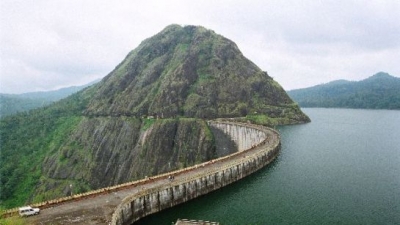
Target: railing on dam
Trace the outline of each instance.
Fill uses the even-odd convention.
[[[178,180],[173,181],[160,186],[144,190],[122,200],[121,204],[117,208],[112,216],[111,224],[116,225],[130,224],[145,216],[190,200],[220,188],[245,177],[263,167],[273,160],[279,152],[280,146],[280,141],[279,134],[275,131],[265,127],[249,124],[241,124],[235,123],[210,121],[209,125],[219,128],[232,137],[241,148],[247,148],[230,155],[185,169],[186,173],[193,173]],[[173,176],[182,172],[177,171],[169,174]]]

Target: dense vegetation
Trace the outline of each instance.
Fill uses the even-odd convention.
[[[394,77],[386,73],[380,72],[364,80],[356,82],[341,80],[308,88],[288,91],[288,93],[294,101],[298,102],[299,105],[303,107],[320,107],[351,108],[378,109],[400,109],[400,78]]]
[[[52,102],[40,99],[36,99],[22,98],[22,97],[4,94],[0,94],[0,117],[15,114],[15,113],[29,111],[29,110],[45,106]]]
[[[71,98],[63,100],[56,104],[40,109],[33,110],[6,117],[0,120],[0,145],[1,149],[0,160],[0,172],[1,176],[0,183],[1,191],[0,200],[2,204],[7,207],[21,205],[31,198],[39,179],[41,178],[41,165],[44,158],[50,149],[58,148],[64,142],[68,135],[80,119],[79,113],[83,108],[84,102],[79,95],[73,95]]]
[[[288,96],[279,84],[242,55],[237,47],[233,42],[202,27],[172,25],[145,41],[128,55],[125,60],[100,82],[49,106],[5,117],[0,120],[0,143],[1,151],[0,160],[1,186],[0,203],[6,207],[18,206],[30,202],[40,201],[121,183],[185,167],[215,158],[227,153],[218,151],[213,133],[203,118],[234,117],[241,121],[248,121],[269,125],[300,123],[310,120]],[[219,144],[231,146],[231,141],[223,141]],[[223,139],[223,135],[219,135],[218,139]]]
[[[4,218],[3,216],[3,212],[6,210],[0,206],[0,225],[25,225],[26,223],[25,218],[21,217],[10,217]]]

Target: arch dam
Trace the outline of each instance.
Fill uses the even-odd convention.
[[[136,181],[68,197],[35,204],[31,206],[41,208],[41,214],[26,218],[27,224],[104,224],[121,225],[130,224],[148,215],[185,202],[225,186],[243,178],[267,165],[278,155],[280,148],[280,140],[279,133],[266,127],[249,124],[220,121],[208,121],[209,125],[220,129],[231,137],[238,147],[238,151],[232,154],[184,169]],[[8,215],[15,214],[17,209],[7,211]],[[171,175],[175,179],[169,179]]]

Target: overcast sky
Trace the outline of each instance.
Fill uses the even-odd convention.
[[[372,0],[364,1],[334,0],[330,1],[322,0],[297,1],[283,0],[261,0],[257,1],[223,0],[216,1],[208,0],[195,1],[181,0],[156,1],[150,0],[139,1],[67,0],[0,0],[0,55],[0,93],[21,93],[35,91],[52,90],[68,86],[84,84],[107,75],[133,49],[139,45],[141,41],[159,32],[169,24],[192,25],[201,25],[236,42],[243,54],[276,80],[287,90],[307,87],[339,79],[356,80],[364,79],[380,71],[387,72],[395,76],[400,77],[400,0]]]

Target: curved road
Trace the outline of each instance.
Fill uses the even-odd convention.
[[[134,186],[126,187],[120,190],[110,191],[106,193],[75,201],[70,201],[53,207],[42,209],[40,214],[35,216],[29,217],[26,220],[28,224],[50,224],[54,225],[61,224],[80,224],[84,225],[99,224],[109,224],[114,211],[124,198],[132,195],[146,189],[154,188],[159,186],[168,185],[170,181],[166,175],[164,179],[154,179],[150,178]],[[193,167],[193,169],[186,171],[175,176],[174,181],[175,182],[183,181],[196,176],[218,170],[226,165],[261,152],[265,150],[267,144],[279,142],[278,137],[274,132],[267,130],[268,134],[268,141],[263,145],[244,151],[232,154],[228,158],[228,160],[222,160],[216,159]]]

